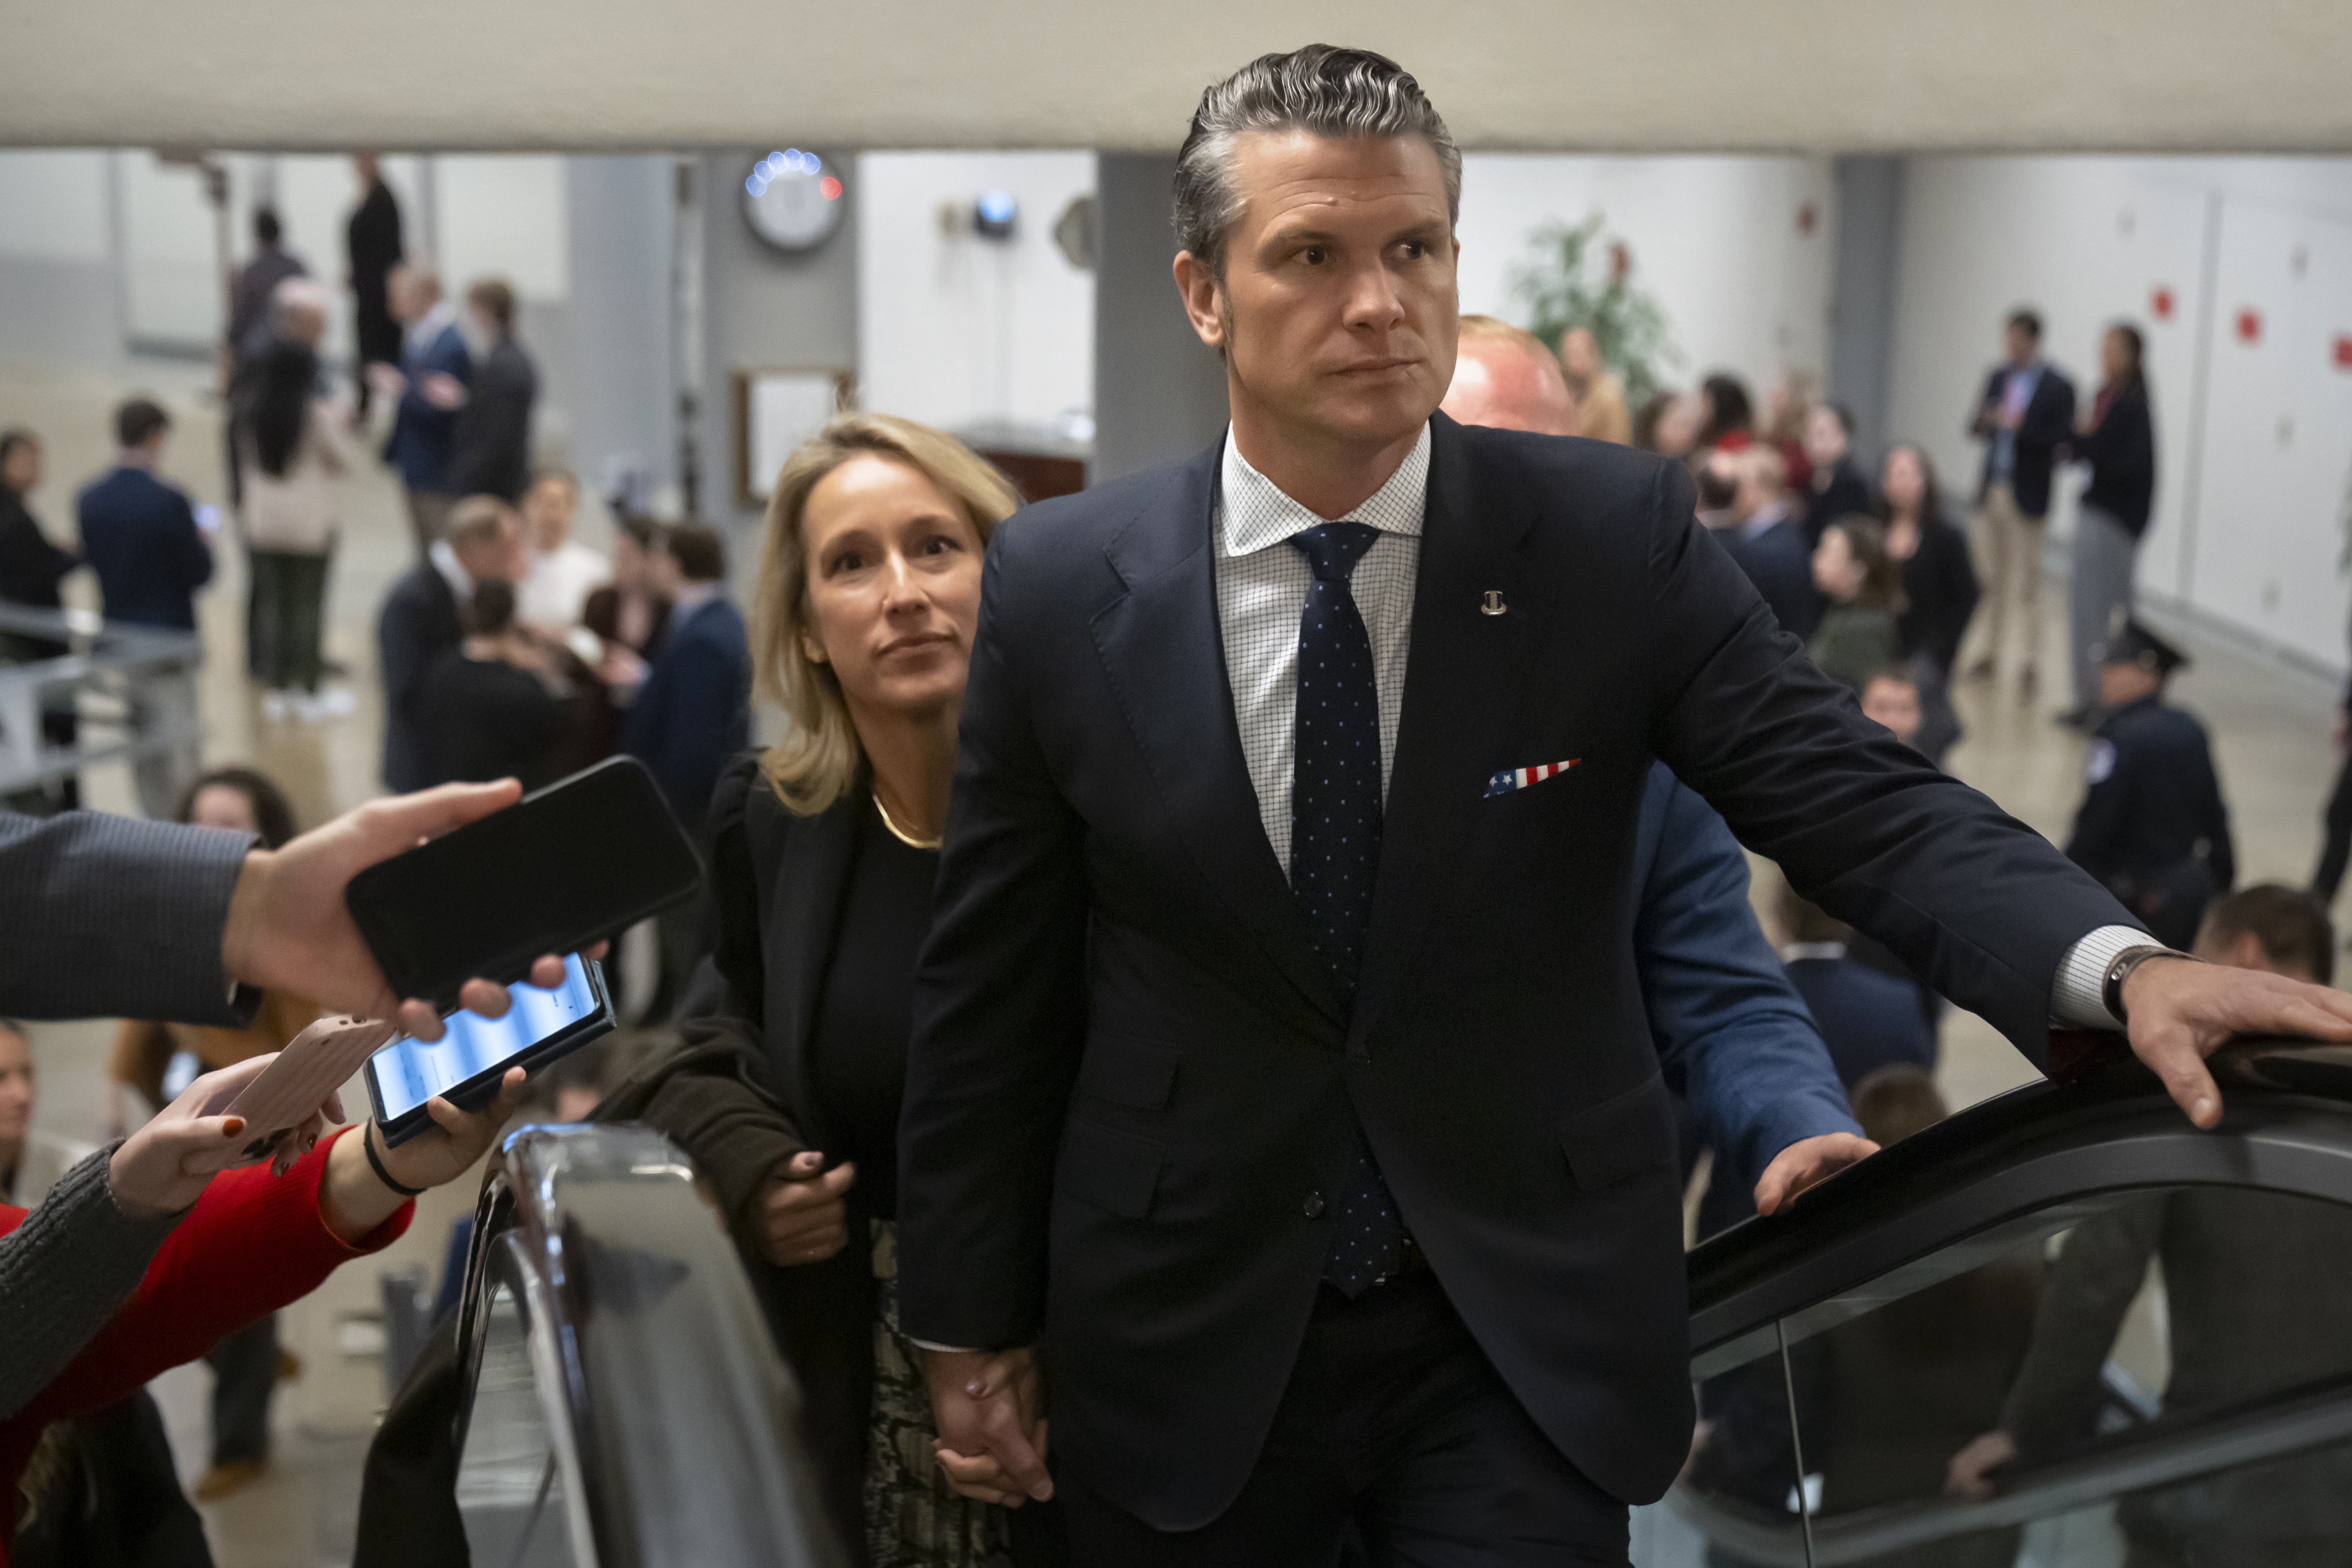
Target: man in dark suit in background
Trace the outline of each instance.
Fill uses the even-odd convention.
[[[396,365],[402,355],[402,329],[391,311],[388,295],[389,274],[404,258],[402,221],[398,202],[382,176],[378,157],[371,152],[353,155],[353,169],[362,187],[362,199],[349,218],[346,234],[347,284],[354,299],[354,357],[358,366],[358,411],[362,423],[368,416],[372,391],[369,367],[377,364]]]
[[[1226,356],[1232,434],[1201,458],[1035,506],[992,540],[932,931],[919,970],[901,1141],[899,1316],[921,1342],[949,1476],[971,1496],[1057,1496],[1036,1452],[1039,1342],[1052,1357],[1052,1444],[1076,1561],[1097,1565],[1332,1563],[1354,1527],[1377,1562],[1623,1562],[1627,1500],[1658,1497],[1687,1458],[1691,1422],[1675,1131],[1631,961],[1633,837],[1654,756],[1834,912],[1870,928],[2032,1052],[2057,1016],[2084,1025],[2126,1009],[2136,1042],[2204,1125],[2221,1111],[2200,1051],[2263,1018],[2352,1039],[2352,998],[2156,956],[2114,900],[2032,832],[1897,744],[1814,669],[1692,517],[1688,479],[1651,454],[1433,418],[1454,362],[1459,153],[1415,82],[1379,56],[1318,47],[1259,60],[1206,92],[1179,162],[1177,280],[1197,334]]]
[[[718,780],[727,760],[749,744],[749,701],[751,676],[746,626],[740,612],[725,596],[726,558],[722,537],[708,525],[688,521],[667,530],[652,563],[654,587],[671,602],[667,630],[627,719],[621,749],[647,764],[677,819],[700,841]],[[660,989],[648,1008],[648,1019],[664,1018],[674,1006],[702,950],[701,912],[691,905],[665,911],[658,921],[663,970]]]
[[[99,578],[104,615],[110,621],[193,633],[196,628],[194,592],[210,581],[215,564],[208,533],[187,494],[157,475],[171,426],[168,415],[151,399],[134,398],[117,409],[115,420],[119,448],[115,468],[82,490],[77,504],[84,558]],[[179,742],[133,763],[142,808],[152,817],[170,818],[200,756],[196,695],[191,670],[144,673],[132,690],[141,731],[176,730]]]
[[[524,569],[520,519],[512,510],[492,496],[466,497],[449,513],[447,536],[432,543],[426,557],[394,582],[378,618],[379,669],[383,692],[386,725],[382,773],[386,787],[399,794],[425,786],[430,778],[416,707],[426,676],[441,654],[460,645],[464,637],[460,611],[481,579],[518,582]]]
[[[1729,459],[1738,481],[1734,509],[1741,521],[1715,535],[1770,608],[1780,627],[1802,642],[1811,637],[1821,617],[1822,597],[1811,574],[1811,555],[1798,510],[1791,504],[1786,486],[1785,460],[1774,447],[1759,441],[1731,454]]]
[[[1979,658],[1967,668],[1969,679],[1990,679],[1996,673],[2009,613],[2013,606],[2021,619],[2024,647],[2018,676],[2021,691],[2029,700],[2038,688],[2039,604],[2044,539],[2053,467],[2074,430],[2075,397],[2072,381],[2039,356],[2042,325],[2037,312],[2021,308],[2008,317],[2004,330],[2006,359],[1990,373],[1969,429],[1987,445],[1978,493],[1977,543],[1990,613],[1980,620],[1984,632]]]
[[[538,387],[537,370],[515,337],[516,299],[511,286],[501,279],[478,279],[467,290],[468,309],[488,344],[488,352],[474,363],[471,385],[454,430],[449,478],[454,494],[489,494],[519,505],[530,480],[531,417]]]
[[[454,498],[450,468],[455,433],[472,374],[471,357],[435,272],[404,264],[392,273],[392,309],[405,329],[400,365],[369,367],[380,391],[397,399],[395,421],[384,452],[385,460],[398,469],[420,557],[440,538]]]

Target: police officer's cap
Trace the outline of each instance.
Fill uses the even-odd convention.
[[[2135,619],[2125,620],[2098,650],[2098,661],[2103,665],[2139,665],[2162,677],[2189,663],[2189,657]]]

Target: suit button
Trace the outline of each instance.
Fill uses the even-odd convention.
[[[1322,1194],[1318,1192],[1311,1192],[1306,1198],[1302,1206],[1304,1216],[1310,1220],[1318,1218],[1325,1212],[1326,1201]]]

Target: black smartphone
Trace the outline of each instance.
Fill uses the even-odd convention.
[[[448,1016],[443,1039],[430,1044],[403,1034],[369,1057],[363,1070],[373,1110],[387,1144],[400,1144],[432,1126],[426,1104],[439,1095],[463,1110],[477,1110],[493,1100],[507,1069],[519,1065],[530,1072],[612,1030],[617,1019],[601,966],[574,953],[567,956],[565,982],[553,990],[517,986],[509,1013],[495,1021],[464,1010]]]
[[[570,953],[612,937],[663,909],[693,897],[702,883],[701,859],[642,762],[616,756],[534,792],[509,807],[359,872],[346,888],[346,905],[397,995],[425,1000],[443,1014],[457,1008],[463,982],[477,976],[504,984],[521,980],[541,955]]]

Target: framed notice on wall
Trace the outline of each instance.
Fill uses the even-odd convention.
[[[749,507],[765,505],[778,471],[795,447],[854,402],[854,377],[850,371],[835,368],[738,369],[733,375],[736,431],[736,487],[740,504]]]

